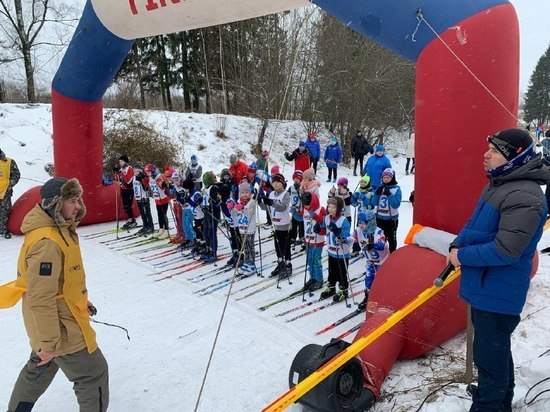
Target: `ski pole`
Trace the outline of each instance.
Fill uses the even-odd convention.
[[[342,249],[344,265],[346,273],[345,274],[348,284],[349,290],[350,288],[350,293],[352,297],[352,301],[355,305],[355,299],[353,295],[353,291],[349,276],[348,269],[348,265],[342,245],[338,245],[340,246],[337,249],[337,255],[338,257],[338,252],[340,248]],[[347,294],[344,294],[345,301],[346,307],[350,308],[352,306],[348,301],[348,299]]]
[[[259,226],[257,224],[258,238],[259,244],[260,264],[260,271],[258,272],[258,276],[263,277],[264,277],[262,272],[263,268],[262,251],[261,242],[262,244],[261,237],[261,231]],[[258,206],[257,208],[258,203],[256,201],[256,217],[257,221],[259,220],[258,217],[259,219]]]
[[[118,197],[119,197],[120,189],[119,183],[118,176],[119,175],[115,174],[115,180],[116,184],[115,193],[115,208],[116,208],[115,212],[117,224],[116,229],[116,238],[118,241],[119,237],[119,223],[120,225],[119,216]]]
[[[309,247],[306,242],[306,263],[304,271],[304,283],[302,297],[302,302],[304,302],[306,301],[305,297],[306,285],[306,280],[308,267],[309,261]]]

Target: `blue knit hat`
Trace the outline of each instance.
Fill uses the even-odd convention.
[[[385,149],[384,145],[376,145],[375,149],[376,153],[378,151],[380,151],[384,152],[385,150]]]
[[[305,148],[306,144],[305,141],[300,141],[299,144],[299,146],[304,146]]]

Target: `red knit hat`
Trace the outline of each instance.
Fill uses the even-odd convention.
[[[292,177],[293,180],[298,179],[301,183],[303,176],[303,172],[300,170],[295,170],[292,176]]]

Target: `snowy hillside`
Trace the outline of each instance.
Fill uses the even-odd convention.
[[[123,326],[129,330],[130,341],[122,330],[101,325],[93,325],[98,334],[98,342],[109,363],[111,387],[111,410],[124,412],[190,411],[194,409],[229,288],[231,272],[222,272],[223,261],[217,266],[203,266],[180,257],[162,242],[139,244],[123,232],[117,242],[115,234],[100,233],[114,228],[113,222],[79,228],[90,298],[98,309],[97,320]],[[278,290],[273,279],[255,277],[237,281],[232,286],[229,302],[199,406],[198,411],[259,411],[288,388],[288,371],[295,354],[307,343],[324,344],[361,322],[364,318],[360,315],[319,337],[314,333],[351,311],[342,303],[293,319],[324,304],[313,302],[317,296],[305,296],[307,307],[295,309],[303,304],[301,295],[261,311],[257,309],[290,294],[303,284],[305,255],[297,250],[293,259],[294,275],[291,283],[282,281]],[[398,363],[383,386],[383,397],[373,411],[415,411],[430,392],[437,391],[422,407],[422,411],[465,411],[470,405],[463,384],[454,383],[437,390],[464,372],[465,335],[461,334],[421,359]],[[160,132],[182,143],[182,160],[196,153],[205,170],[219,171],[228,164],[229,155],[240,149],[248,163],[254,160],[249,147],[255,143],[261,123],[254,119],[231,116],[172,113],[156,111],[143,114]],[[533,281],[521,322],[513,336],[517,386],[514,411],[546,411],[550,409],[550,399],[545,393],[531,407],[524,406],[524,397],[530,386],[550,375],[550,356],[538,357],[550,348],[550,332],[547,326],[550,297],[550,258],[542,255],[539,273]],[[29,188],[49,179],[42,166],[53,160],[50,106],[0,105],[0,147],[19,164],[23,177],[15,192],[15,199]],[[0,407],[7,405],[13,383],[30,353],[19,307],[0,312],[0,342],[3,371],[0,381]],[[305,131],[300,122],[271,122],[264,147],[271,150],[270,164],[279,164],[289,180],[294,168],[283,160],[283,151],[296,148]],[[60,373],[34,410],[41,412],[72,412],[78,409],[69,381]],[[0,284],[15,278],[16,261],[23,238],[15,237],[10,240],[1,240]],[[275,255],[269,230],[261,229],[263,273],[271,272]],[[404,157],[391,158],[406,200],[413,188],[414,176],[404,176]],[[412,222],[412,205],[405,201],[401,206],[398,239],[400,245]],[[323,204],[332,183],[325,183],[327,171],[323,164],[319,171]],[[351,259],[350,278],[359,277],[363,270],[363,262]],[[347,168],[339,168],[339,176],[347,176],[353,189],[358,181]],[[228,242],[219,231],[220,254],[229,253]],[[362,294],[363,280],[351,285],[359,302]],[[226,118],[225,139],[216,138],[222,119]],[[546,383],[536,387],[529,399],[550,385]],[[545,234],[540,247],[550,246],[550,234]],[[115,121],[119,111],[108,110],[109,121]],[[402,147],[390,148],[390,154],[402,152]],[[322,133],[322,147],[330,135]],[[260,221],[265,221],[265,213],[259,212]],[[300,405],[289,408],[299,412]],[[351,341],[352,333],[344,339]]]

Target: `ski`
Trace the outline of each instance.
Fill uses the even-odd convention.
[[[230,277],[209,286],[204,288],[201,296],[207,295],[215,292],[229,286],[233,277],[233,276]],[[234,283],[242,280],[250,278],[255,276],[250,276],[242,277],[242,276],[235,279]],[[262,276],[261,280],[256,281],[255,283],[256,285],[265,282],[271,279],[267,278],[263,278]],[[263,270],[267,269],[273,266],[272,262],[271,264],[264,265]],[[209,290],[207,289],[212,288]]]
[[[118,229],[114,228],[116,229],[111,229],[99,232],[90,233],[90,234],[83,235],[81,236],[87,239],[92,239],[102,237],[111,234],[116,234],[117,232],[121,233],[126,231],[127,230],[120,228]]]
[[[110,247],[109,248],[115,251],[122,251],[135,248],[140,246],[143,245],[156,242],[161,241],[160,239],[152,238],[146,238],[148,239],[144,239],[138,240],[127,245],[122,245],[124,246],[117,245]]]
[[[158,279],[155,279],[155,282],[157,282],[175,277],[186,273],[201,267],[213,264],[215,266],[217,266],[217,262],[221,259],[226,257],[228,256],[220,255],[216,261],[212,262],[196,261],[190,262],[188,263],[193,263],[195,264],[190,266],[185,269],[185,270],[168,275]]]
[[[318,300],[313,300],[306,302],[303,303],[298,306],[295,307],[284,311],[275,315],[275,317],[278,317],[283,316],[290,313],[298,311],[308,306],[312,305],[321,301],[321,299],[316,299]],[[352,285],[360,282],[362,277],[363,276],[359,276],[354,278],[350,279],[350,284]],[[304,292],[300,289],[300,293]],[[325,280],[324,285],[326,282]]]
[[[336,302],[332,300],[322,305],[308,311],[286,320],[287,323],[297,320],[317,312],[326,308],[342,302]],[[355,292],[350,296],[352,297],[356,296],[364,292],[361,290],[356,292]],[[316,302],[312,302],[315,303],[320,302],[318,301]]]
[[[337,337],[336,339],[342,339],[346,337],[352,333],[360,329],[364,322],[363,320],[362,322],[354,326]]]
[[[292,297],[287,296],[285,297],[269,303],[257,309],[261,310],[259,311],[264,311],[269,308],[278,304],[286,301],[292,299]],[[248,294],[247,295],[237,299],[235,300],[241,300],[254,294],[266,289],[266,287],[263,288],[255,291],[254,291]],[[355,263],[361,259],[361,257],[358,257],[351,261],[350,260],[349,266],[350,266]],[[328,256],[325,256],[322,261],[322,263],[324,263],[328,260]],[[303,268],[306,266],[304,265],[303,265],[299,268]],[[328,268],[324,268],[323,272],[324,271],[329,269]],[[362,274],[358,277],[360,277],[364,274]],[[301,290],[300,293],[302,293]]]
[[[99,241],[99,243],[107,246],[112,244],[115,243],[121,243],[134,239],[138,238],[137,234],[130,234],[130,235],[118,238],[119,239],[114,239]]]
[[[139,249],[131,251],[127,253],[124,254],[129,255],[134,255],[146,253],[153,251],[169,248],[173,248],[173,244],[167,242],[165,243],[155,244],[154,246],[150,246],[143,249]],[[143,244],[145,245],[140,245],[142,246],[146,246],[150,244]],[[150,243],[154,243],[156,242],[152,242]],[[162,239],[165,240],[167,239]]]
[[[174,249],[167,251],[163,251],[150,255],[138,258],[144,262],[148,262],[154,260],[159,259],[165,256],[175,253],[177,253],[177,249],[175,247]]]
[[[355,310],[349,314],[339,319],[322,329],[316,332],[316,335],[320,335],[329,331],[344,323],[358,315],[365,312],[366,308],[364,309],[357,309]]]

